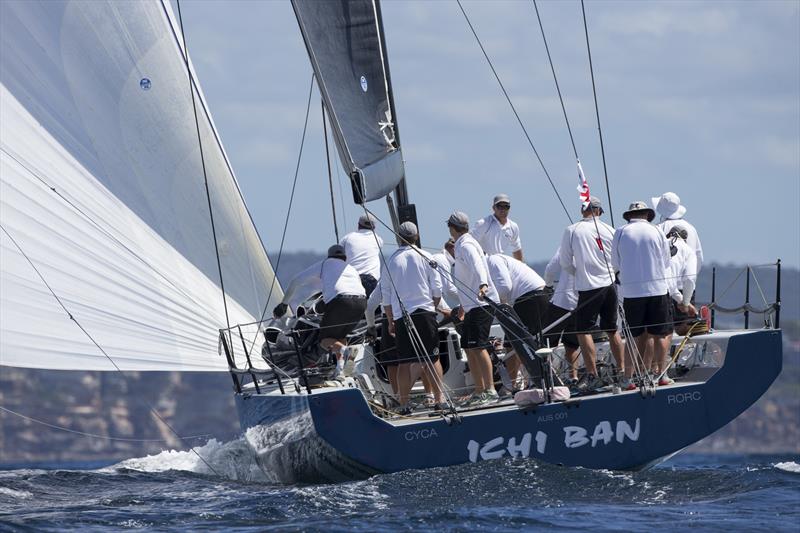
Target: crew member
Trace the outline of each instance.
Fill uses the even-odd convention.
[[[655,210],[659,216],[659,221],[658,226],[662,231],[666,235],[675,225],[679,224],[683,227],[687,234],[685,241],[688,246],[696,254],[696,270],[695,275],[699,274],[701,268],[703,263],[703,253],[701,244],[698,233],[695,227],[683,218],[686,212],[686,208],[681,204],[681,200],[677,194],[670,192],[666,192],[660,197],[651,199]]]
[[[469,367],[476,388],[465,404],[469,405],[479,405],[497,401],[498,395],[494,387],[492,363],[488,351],[490,331],[494,316],[491,307],[483,300],[487,297],[497,302],[497,294],[489,274],[486,257],[480,245],[469,232],[469,219],[465,213],[458,211],[452,213],[446,222],[451,236],[455,242],[454,251],[455,262],[453,276],[459,280],[459,296],[461,311],[463,315],[461,346],[466,351]]]
[[[432,260],[436,262],[438,272],[442,282],[442,300],[439,306],[440,312],[446,309],[451,305],[457,305],[458,299],[458,291],[454,283],[452,275],[454,260],[454,252],[455,244],[454,239],[450,238],[444,243],[442,251],[432,255]]]
[[[343,379],[346,350],[346,338],[353,330],[364,314],[367,304],[366,293],[356,270],[346,263],[347,257],[343,246],[336,244],[329,248],[327,258],[312,265],[295,276],[290,283],[281,302],[274,308],[273,315],[277,319],[285,315],[288,309],[288,303],[301,290],[307,297],[322,289],[322,297],[325,304],[325,312],[319,328],[321,347],[335,355],[337,361],[334,379]]]
[[[669,244],[664,234],[655,226],[649,223],[655,218],[655,213],[645,202],[634,202],[622,216],[629,223],[615,231],[613,242],[612,264],[619,271],[620,291],[623,298],[625,317],[639,353],[644,355],[644,368],[650,369],[652,364],[657,372],[661,374],[669,348],[672,330],[668,280],[671,259]],[[625,374],[627,382],[624,388],[634,390],[635,386],[630,380],[634,366],[629,358]],[[655,342],[652,357],[646,349],[649,337]],[[666,375],[659,381],[659,385],[669,385],[672,381]],[[655,362],[649,359],[655,356]]]
[[[400,414],[407,414],[411,411],[408,405],[409,396],[412,386],[410,368],[413,362],[420,361],[423,373],[432,390],[436,404],[441,406],[443,402],[442,379],[443,374],[438,355],[438,329],[435,310],[441,298],[442,292],[441,280],[436,270],[430,266],[431,256],[413,245],[418,237],[418,230],[413,222],[408,221],[400,224],[398,234],[404,242],[386,261],[386,272],[380,283],[383,307],[388,320],[388,330],[396,335],[396,346],[400,359],[397,371],[399,400],[401,405]]]
[[[623,345],[620,335],[617,330],[618,302],[611,262],[612,243],[614,230],[599,218],[604,212],[600,200],[591,196],[589,203],[581,209],[582,219],[564,230],[560,247],[560,264],[563,270],[575,276],[575,286],[578,292],[578,302],[576,310],[576,321],[577,337],[580,345],[586,372],[576,386],[580,390],[590,390],[601,386],[602,382],[597,378],[596,357],[596,348],[590,331],[599,316],[600,320],[600,329],[608,333],[611,349],[619,370],[624,368]]]
[[[500,302],[511,305],[528,331],[534,336],[540,333],[545,323],[548,301],[547,296],[544,291],[545,281],[536,271],[524,263],[508,256],[496,254],[488,257],[487,261],[490,275],[498,295]],[[516,381],[520,364],[519,355],[515,353],[508,355],[504,361],[512,382]]]
[[[553,288],[553,293],[548,308],[547,321],[548,325],[562,319],[559,323],[550,330],[545,337],[551,347],[557,346],[559,341],[563,343],[565,351],[565,357],[569,364],[570,380],[569,385],[577,385],[578,380],[577,357],[579,345],[576,333],[574,314],[569,314],[577,308],[578,294],[575,288],[575,276],[560,267],[560,247],[548,263],[545,269],[544,279],[547,287]]]
[[[697,314],[691,300],[696,284],[696,254],[689,247],[685,241],[689,232],[680,225],[674,225],[667,234],[670,245],[670,251],[671,257],[668,282],[670,295],[672,300],[672,312],[675,332],[682,336],[688,332],[688,321]]]
[[[340,245],[344,247],[348,259],[347,261],[358,273],[368,297],[377,285],[380,275],[381,268],[380,263],[380,249],[383,244],[381,237],[374,232],[375,220],[371,214],[363,214],[358,221],[358,230],[347,234],[340,240]]]
[[[494,199],[492,206],[493,213],[477,221],[471,233],[480,245],[485,253],[490,255],[511,253],[517,259],[523,262],[523,254],[518,225],[508,217],[511,206],[509,195],[499,193]]]

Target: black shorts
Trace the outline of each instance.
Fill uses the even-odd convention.
[[[559,338],[566,347],[577,349],[579,345],[575,331],[575,315],[573,314],[558,324],[545,335],[545,340],[550,342],[550,347],[558,346]],[[550,302],[548,310],[547,325],[551,324],[569,312],[569,311],[551,303]]]
[[[341,295],[326,303],[325,310],[320,326],[320,339],[332,338],[335,339],[343,339],[354,330],[359,321],[363,318],[366,309],[367,301],[366,297],[362,296]]]
[[[488,341],[492,324],[494,317],[492,309],[488,306],[480,306],[472,309],[466,313],[462,324],[460,345],[463,349],[486,348],[490,345]]]
[[[658,336],[669,334],[673,329],[669,294],[656,296],[650,296],[635,298],[625,298],[623,302],[626,320],[634,338],[645,332]]]
[[[421,309],[417,309],[409,315],[418,334],[424,348],[426,354],[435,361],[438,354],[438,327],[436,317],[436,313]],[[399,363],[408,363],[417,362],[419,358],[422,354],[415,350],[415,343],[412,343],[410,334],[403,318],[399,317],[395,320],[396,342],[397,351],[399,355]]]
[[[541,329],[547,325],[546,321],[548,305],[548,300],[547,296],[543,290],[539,290],[529,292],[517,298],[513,306],[514,311],[518,314],[522,322],[531,334],[535,336],[540,333]]]
[[[365,290],[367,298],[368,298],[376,287],[378,282],[371,274],[360,274],[361,283]]]
[[[381,327],[380,342],[378,346],[378,352],[375,354],[378,361],[386,367],[399,365],[399,354],[396,345],[396,338],[388,333],[388,320],[384,317],[381,321]]]
[[[600,319],[600,330],[610,332],[617,331],[618,303],[616,288],[613,284],[609,286],[585,291],[578,291],[579,297],[576,312],[576,316],[575,327],[578,332],[587,332],[593,328],[599,315]]]

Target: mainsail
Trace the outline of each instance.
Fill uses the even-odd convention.
[[[227,370],[226,359],[218,354],[218,330],[227,326],[221,286],[224,281],[230,324],[257,321],[274,286],[273,302],[283,296],[249,214],[192,68],[187,69],[180,30],[168,0],[125,2],[101,0],[39,1],[0,1],[0,226],[0,365],[109,371],[115,368],[98,346],[123,370]],[[190,88],[196,102],[208,189],[207,195]],[[207,197],[215,222],[220,264],[218,268]]]
[[[351,178],[355,201],[361,203],[381,198],[391,192],[404,177],[404,164],[397,136],[378,0],[291,0],[330,120],[341,162]]]

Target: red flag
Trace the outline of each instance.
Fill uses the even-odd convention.
[[[583,171],[582,166],[579,159],[577,163],[578,172],[578,176],[579,184],[577,188],[583,209],[584,208],[588,207],[590,200],[590,190]]]

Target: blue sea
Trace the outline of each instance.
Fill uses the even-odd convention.
[[[613,472],[551,466],[530,460],[499,460],[452,467],[375,476],[366,480],[333,485],[274,485],[266,482],[242,441],[219,443],[213,440],[199,450],[216,474],[189,452],[168,451],[111,465],[50,465],[46,468],[17,467],[0,471],[0,530],[61,531],[67,529],[98,531],[131,529],[196,531],[201,530],[251,531],[289,530],[366,531],[428,530],[433,531],[518,531],[523,530],[662,531],[800,531],[800,459],[796,456],[683,454],[643,473]]]

